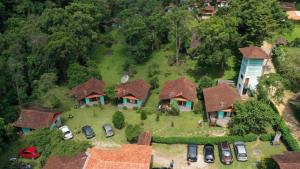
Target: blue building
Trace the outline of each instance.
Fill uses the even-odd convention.
[[[243,56],[242,62],[240,70],[237,84],[237,88],[239,95],[247,95],[248,91],[251,90],[251,91],[256,89],[256,85],[258,84],[259,80],[259,79],[263,74],[264,67],[269,59],[270,59],[270,55],[267,54],[262,48],[254,46],[250,46],[250,47],[241,48],[239,49]]]

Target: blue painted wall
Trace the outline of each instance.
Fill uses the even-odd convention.
[[[100,96],[100,102],[103,106],[105,103],[104,96]]]

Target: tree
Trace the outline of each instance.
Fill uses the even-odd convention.
[[[267,0],[263,1],[259,0],[251,0],[247,1],[241,0],[231,1],[229,12],[231,16],[237,17],[239,22],[238,25],[238,32],[242,35],[243,39],[244,45],[253,44],[261,47],[262,42],[268,37],[275,31],[282,26],[287,22],[287,17],[279,6],[278,1],[274,0]]]
[[[170,32],[175,42],[176,56],[176,63],[178,66],[179,62],[179,53],[183,43],[184,43],[187,37],[189,31],[187,25],[190,23],[186,22],[189,20],[190,15],[187,10],[183,8],[176,7],[167,15]]]
[[[155,89],[159,87],[159,79],[157,77],[153,77],[153,79],[152,77],[150,81],[151,89]]]
[[[146,120],[147,118],[147,112],[143,110],[141,110],[140,113],[140,119],[142,120]]]
[[[49,90],[54,88],[56,85],[57,77],[55,73],[46,73],[42,75],[39,80],[35,80],[33,84],[33,88],[34,88],[33,92],[33,96],[38,97],[39,97],[46,94]]]
[[[197,92],[198,98],[202,100],[203,98],[203,89],[205,88],[212,87],[213,85],[213,81],[211,77],[207,76],[204,76],[200,78],[199,83],[197,90]]]
[[[129,124],[126,128],[125,130],[125,134],[128,142],[129,141],[131,143],[133,143],[137,141],[138,137],[142,131],[142,128],[138,125],[133,125]]]
[[[223,72],[224,71],[226,64],[227,57],[231,56],[234,50],[239,46],[240,40],[240,36],[237,30],[238,20],[234,17],[213,17],[205,21],[200,22],[197,26],[197,33],[201,43],[197,48],[194,55],[198,58],[198,62],[197,66],[200,68],[205,67],[203,68],[208,68],[219,66]]]
[[[260,101],[252,100],[245,102],[240,102],[235,104],[234,107],[236,114],[232,118],[230,124],[230,133],[233,135],[243,135],[251,133],[260,134],[265,132],[267,127],[271,126],[274,122],[276,115],[276,114],[270,106],[264,102]]]
[[[114,113],[112,117],[112,122],[115,128],[120,129],[122,129],[125,125],[125,118],[122,112],[118,111]]]

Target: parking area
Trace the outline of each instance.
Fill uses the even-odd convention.
[[[273,146],[269,144],[271,143],[267,142],[256,141],[254,142],[246,143],[247,152],[249,160],[245,162],[241,162],[237,161],[233,150],[233,146],[231,143],[231,147],[234,158],[232,165],[225,165],[220,162],[219,154],[217,146],[215,144],[215,152],[214,150],[215,158],[215,162],[212,164],[208,164],[204,162],[203,150],[203,146],[199,145],[198,148],[198,158],[197,162],[193,163],[189,166],[186,160],[187,154],[187,145],[178,144],[174,145],[153,144],[153,153],[154,157],[153,161],[154,167],[168,167],[171,161],[174,160],[174,169],[257,169],[257,163],[261,161],[262,159],[267,158],[274,154],[280,154],[287,150],[283,144]]]

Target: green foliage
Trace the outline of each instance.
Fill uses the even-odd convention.
[[[203,89],[205,88],[212,87],[213,85],[213,79],[211,77],[207,76],[204,76],[200,78],[199,83],[197,90],[197,92],[198,98],[202,100],[203,98]]]
[[[193,110],[195,114],[203,114],[203,116],[205,112],[202,100],[200,100],[195,104],[194,105],[194,109]]]
[[[101,75],[97,69],[96,70],[96,65],[91,61],[90,60],[87,64],[91,67],[82,66],[77,63],[74,63],[70,65],[67,71],[68,81],[68,86],[71,88],[76,86],[86,81],[92,77],[94,77],[98,79],[98,80],[101,79]]]
[[[266,132],[266,128],[273,125],[275,116],[276,115],[272,108],[270,106],[263,102],[254,100],[249,100],[251,101],[244,102],[240,102],[234,105],[235,111],[236,113],[231,120],[230,127],[230,133],[233,135],[244,135],[250,133],[254,133],[259,134],[264,133]]]
[[[157,77],[153,77],[150,81],[151,88],[154,89],[158,88],[159,86],[159,79]]]
[[[280,169],[277,163],[271,158],[263,158],[260,164],[259,168],[262,169]]]
[[[105,95],[107,99],[108,100],[113,104],[115,104],[116,97],[116,93],[115,88],[114,86],[106,88],[105,89]]]
[[[133,125],[129,124],[126,128],[125,130],[125,134],[128,142],[129,141],[131,143],[133,143],[137,141],[139,135],[142,131],[142,128],[138,125]]]
[[[275,134],[271,133],[273,134],[268,133],[267,134],[263,134],[258,138],[262,141],[272,141],[275,136]]]
[[[257,139],[257,135],[253,134],[248,134],[244,136],[227,136],[209,137],[202,136],[194,137],[167,137],[153,136],[152,140],[154,143],[169,144],[197,144],[201,145],[208,144],[217,144],[224,141],[228,141],[230,143],[234,143],[235,141],[239,141],[250,142],[254,141]]]
[[[125,125],[125,117],[122,112],[118,111],[114,113],[112,117],[112,122],[115,128],[120,129],[122,129]]]
[[[142,120],[146,120],[147,118],[147,112],[143,110],[141,110],[140,113],[140,119]]]
[[[35,80],[33,86],[34,90],[33,91],[33,96],[40,97],[47,93],[49,90],[55,88],[56,86],[57,77],[55,73],[44,73],[40,78],[39,80]]]
[[[179,107],[177,101],[171,100],[170,103],[170,110],[168,110],[168,112],[169,114],[174,116],[178,116],[180,113]]]

